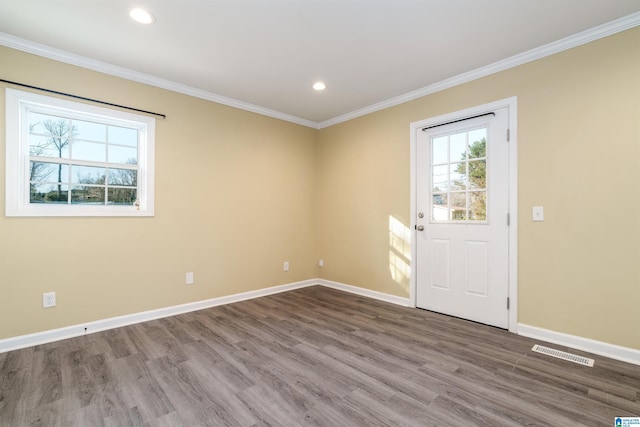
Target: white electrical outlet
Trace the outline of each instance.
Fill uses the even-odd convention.
[[[321,267],[325,266],[324,265],[324,261],[323,259],[319,259],[318,265]]]
[[[286,261],[285,260],[283,268],[285,272],[289,271],[289,263],[290,262]]]
[[[56,305],[56,293],[54,292],[50,292],[46,293],[43,293],[43,308],[48,308],[57,306]]]
[[[185,277],[185,281],[187,285],[195,284],[194,283],[194,273],[192,272],[187,272]]]
[[[542,206],[534,206],[532,209],[532,216],[533,221],[544,221],[544,211]]]

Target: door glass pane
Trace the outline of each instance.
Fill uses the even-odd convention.
[[[469,219],[472,220],[482,221],[486,220],[486,192],[469,192]]]
[[[468,163],[469,173],[469,187],[475,189],[486,189],[486,160],[477,160],[475,161],[471,161]]]
[[[466,141],[467,136],[466,131],[462,133],[454,134],[450,136],[450,162],[463,161],[467,159],[466,150]]]
[[[465,190],[467,186],[466,168],[467,164],[465,163],[455,163],[450,165],[450,178],[451,182],[450,189],[453,190]]]
[[[449,216],[448,211],[448,194],[444,193],[445,194],[433,194],[432,215],[432,219],[438,221],[444,221],[448,220]]]
[[[469,159],[486,157],[486,144],[487,128],[482,128],[484,129],[479,129],[469,132]]]
[[[436,192],[448,191],[449,187],[448,185],[449,181],[449,177],[448,175],[449,169],[449,165],[444,165],[440,166],[434,166],[432,169],[432,183],[433,191]]]
[[[467,207],[466,192],[459,192],[455,193],[450,193],[450,220],[458,221],[467,219],[466,209]]]
[[[432,139],[432,164],[440,164],[448,162],[448,137],[440,137]]]

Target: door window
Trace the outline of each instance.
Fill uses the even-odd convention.
[[[431,137],[431,222],[487,222],[487,127],[480,127]]]

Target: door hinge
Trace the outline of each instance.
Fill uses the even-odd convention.
[[[508,143],[510,140],[510,130],[509,127],[506,131],[506,137]]]
[[[511,309],[510,308],[510,299],[511,298],[507,297],[507,310]]]
[[[510,213],[507,213],[507,226],[511,225],[510,224]]]

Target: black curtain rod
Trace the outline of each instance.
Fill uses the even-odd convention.
[[[129,110],[147,114],[157,116],[162,118],[166,118],[166,115],[149,111],[144,110],[99,100],[94,99],[71,94],[52,90],[40,87],[25,84],[7,80],[1,79],[0,78],[0,82],[37,90],[58,95],[60,95],[77,99],[88,101],[105,105]]]
[[[496,114],[493,112],[489,112],[491,113],[487,113],[473,116],[456,120],[438,124],[422,128],[422,131],[426,131],[426,130],[455,123],[468,120],[486,116],[491,115],[495,116]]]

